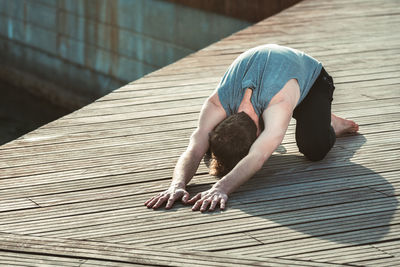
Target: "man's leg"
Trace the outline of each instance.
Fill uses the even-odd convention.
[[[296,120],[296,141],[300,151],[310,160],[315,161],[323,159],[333,146],[337,137],[349,133],[354,133],[358,131],[358,125],[353,121],[341,118],[331,113],[331,105],[334,88],[333,80],[323,68],[321,73],[310,90],[306,97],[298,107],[294,111],[293,116]]]
[[[296,120],[296,140],[299,151],[305,155],[309,160],[316,161],[323,159],[335,143],[336,137],[335,131],[331,124],[331,105],[334,88],[332,77],[329,76],[323,68],[321,73],[313,85],[305,99],[298,105],[294,111],[293,116]]]

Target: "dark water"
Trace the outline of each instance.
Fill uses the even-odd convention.
[[[14,87],[0,81],[0,145],[4,144],[17,138],[39,127],[64,115],[68,113],[68,111],[34,95],[22,89]]]

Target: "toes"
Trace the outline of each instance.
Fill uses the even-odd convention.
[[[355,133],[359,130],[359,126],[356,124],[354,124],[349,130],[349,132],[354,133]]]
[[[349,120],[349,123],[348,132],[353,133],[357,132],[359,128],[358,124],[353,121]]]

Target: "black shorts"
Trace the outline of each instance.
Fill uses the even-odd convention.
[[[316,161],[323,159],[335,143],[336,138],[335,133],[331,125],[331,103],[333,99],[334,85],[332,77],[322,68],[321,72],[307,95],[299,105],[294,109],[293,116],[296,120],[296,142],[300,152],[304,154],[309,160]]]

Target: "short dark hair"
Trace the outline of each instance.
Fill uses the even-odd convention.
[[[241,113],[234,114],[228,117],[215,127],[215,128],[209,135],[210,151],[211,155],[210,174],[216,176],[221,177],[225,175],[234,168],[239,161],[248,154],[251,146],[257,137],[257,127],[253,120],[244,112],[239,112]]]

